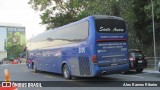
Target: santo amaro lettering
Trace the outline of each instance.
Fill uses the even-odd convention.
[[[125,29],[116,28],[116,27],[112,30],[109,28],[100,27],[100,30],[98,31],[105,32],[111,32],[109,31],[116,32],[123,32],[124,30]]]
[[[123,29],[117,29],[116,26],[113,30],[113,31],[118,32],[123,32],[125,30]]]
[[[100,27],[100,30],[98,31],[108,31],[108,32],[112,30],[109,28]]]

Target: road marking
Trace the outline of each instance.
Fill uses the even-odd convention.
[[[133,77],[136,78],[134,77],[139,78],[143,78],[145,77],[134,75],[123,75],[119,74],[122,76],[126,76],[124,77],[128,76],[129,77]]]
[[[42,76],[48,78],[54,78],[54,76],[46,75]]]
[[[160,73],[159,71],[150,71],[152,70],[148,71],[150,70],[146,70],[143,72],[150,73]]]

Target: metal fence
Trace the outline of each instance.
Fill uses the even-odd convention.
[[[154,57],[147,57],[147,60],[148,64],[147,68],[154,68],[155,66],[155,61]],[[156,66],[160,60],[160,57],[155,58],[157,59],[157,63]]]

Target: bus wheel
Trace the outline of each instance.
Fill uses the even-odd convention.
[[[33,62],[33,71],[36,73],[38,73],[38,71],[35,64]]]
[[[67,65],[65,64],[63,67],[63,74],[64,78],[69,79],[71,79],[71,77],[69,69]]]

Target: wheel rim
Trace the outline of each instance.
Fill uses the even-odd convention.
[[[36,71],[36,68],[35,63],[33,67],[34,71]]]
[[[64,77],[67,78],[69,78],[69,72],[67,67],[65,65],[64,70],[63,74],[64,72]]]

